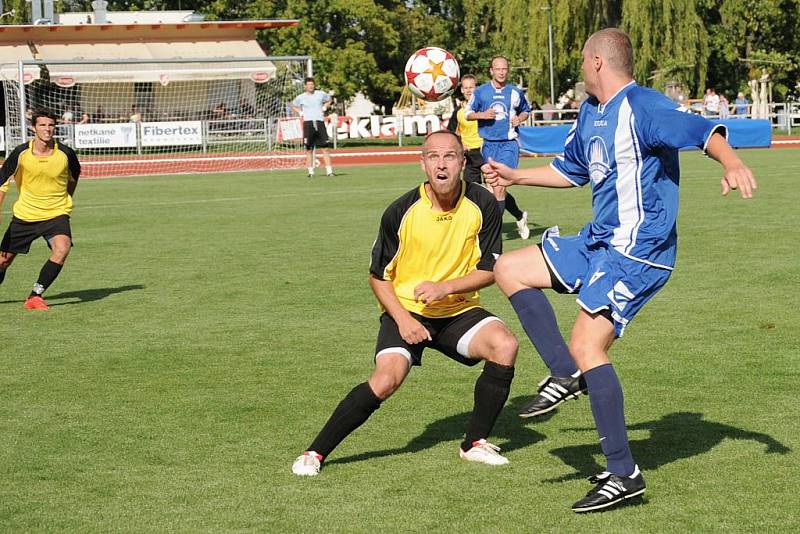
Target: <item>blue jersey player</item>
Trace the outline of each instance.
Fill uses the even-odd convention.
[[[645,303],[665,285],[675,264],[679,174],[678,148],[696,146],[723,165],[722,194],[737,188],[743,198],[751,198],[757,181],[727,143],[725,128],[678,108],[661,93],[636,85],[632,77],[632,49],[630,40],[623,31],[611,27],[593,34],[584,45],[582,69],[590,98],[582,104],[577,121],[566,139],[564,154],[546,168],[516,170],[492,161],[483,167],[488,183],[506,186],[517,184],[553,187],[591,186],[594,218],[576,236],[560,237],[556,228],[546,231],[541,246],[528,247],[503,255],[495,267],[496,282],[508,297],[524,328],[550,370],[535,399],[519,413],[524,417],[541,415],[588,390],[591,408],[607,463],[606,471],[589,479],[597,485],[571,508],[575,513],[607,509],[645,492],[645,482],[631,454],[624,417],[622,390],[607,351]],[[559,332],[553,310],[540,288],[575,294],[580,307],[568,348]]]
[[[483,141],[481,152],[484,162],[491,158],[513,168],[517,168],[519,157],[518,126],[526,120],[530,111],[530,107],[522,90],[507,83],[509,70],[508,61],[505,57],[497,56],[492,59],[490,70],[491,80],[477,88],[469,100],[464,113],[466,120],[478,120],[478,132]],[[504,187],[498,186],[493,188],[501,212],[507,210],[516,220],[517,229],[522,239],[528,239],[530,232],[528,225],[528,214],[519,208],[514,197],[507,193]]]

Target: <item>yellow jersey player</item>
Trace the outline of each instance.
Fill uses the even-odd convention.
[[[455,118],[448,123],[450,130],[460,136],[465,153],[464,181],[483,184],[481,168],[484,162],[481,153],[483,141],[478,132],[478,122],[474,120],[470,121],[465,119],[465,108],[467,103],[471,98],[476,86],[476,77],[471,74],[467,74],[462,77],[460,82],[461,90],[464,100],[456,113]]]
[[[494,199],[482,186],[460,180],[464,164],[462,145],[456,135],[446,130],[431,133],[424,142],[421,163],[428,180],[394,201],[383,214],[377,239],[373,245],[369,284],[383,310],[374,356],[374,369],[369,379],[353,388],[341,402],[310,446],[293,463],[292,472],[301,476],[316,476],[324,460],[342,440],[364,423],[379,406],[398,389],[413,367],[421,365],[423,350],[432,348],[460,363],[470,366],[485,362],[474,389],[474,407],[459,454],[462,459],[495,466],[509,463],[487,439],[509,394],[518,344],[514,336],[504,323],[480,305],[478,290],[494,283],[493,268],[502,246],[500,236],[501,215]]]
[[[7,270],[18,253],[26,254],[29,250],[31,243],[42,236],[52,251],[24,305],[27,309],[47,310],[48,306],[42,296],[59,274],[72,246],[70,220],[73,204],[72,197],[76,188],[81,169],[77,156],[72,149],[56,142],[54,138],[56,120],[54,115],[47,111],[35,111],[32,117],[35,139],[17,146],[8,156],[0,169],[0,208],[4,200],[9,178],[14,177],[20,195],[12,210],[12,219],[0,243],[0,284],[4,279]]]

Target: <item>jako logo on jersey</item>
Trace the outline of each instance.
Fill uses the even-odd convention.
[[[613,288],[607,295],[611,302],[621,311],[623,311],[629,301],[633,299],[636,296],[627,288],[623,282],[618,281]]]
[[[606,146],[604,140],[598,136],[594,136],[589,140],[586,157],[589,162],[589,172],[590,178],[595,185],[603,181],[606,177],[610,168],[609,164],[610,162]]]
[[[451,215],[448,215],[444,216],[437,216],[436,219],[437,222],[449,221],[453,219],[453,216]]]

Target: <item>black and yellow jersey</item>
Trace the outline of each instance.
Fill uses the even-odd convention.
[[[19,197],[13,208],[13,216],[28,223],[51,219],[61,215],[70,215],[73,206],[72,199],[68,192],[68,184],[70,180],[77,181],[80,175],[81,168],[74,151],[67,146],[56,143],[52,153],[47,156],[35,156],[32,149],[33,141],[18,146],[8,155],[0,170],[0,186],[13,176],[19,190]]]
[[[462,277],[477,269],[492,272],[496,258],[502,253],[501,228],[501,216],[495,198],[482,186],[462,181],[460,196],[453,210],[444,212],[434,210],[423,184],[400,197],[387,208],[382,217],[379,233],[372,250],[371,274],[379,279],[392,282],[396,294],[405,309],[426,317],[437,318],[454,316],[480,305],[478,292],[450,295],[446,299],[427,305],[414,299],[414,288],[424,281],[440,282]]]
[[[467,120],[465,116],[465,107],[460,107],[456,114],[457,126],[457,134],[461,137],[462,143],[464,147],[471,150],[482,148],[483,141],[478,132],[478,120]]]

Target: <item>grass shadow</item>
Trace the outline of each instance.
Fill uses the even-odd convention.
[[[115,287],[87,289],[59,293],[51,295],[46,295],[45,299],[50,307],[76,304],[100,300],[112,295],[123,292],[144,289],[145,285],[140,284]],[[26,299],[15,299],[13,300],[0,301],[0,304],[23,303]],[[53,302],[66,299],[78,299],[68,302]]]
[[[503,221],[501,232],[503,240],[508,240],[521,239],[517,230],[516,222],[507,222]],[[538,243],[540,239],[539,238],[543,231],[549,227],[547,226],[542,226],[534,222],[529,221],[530,236],[529,239],[532,243]]]
[[[664,416],[660,419],[628,426],[629,431],[646,430],[650,432],[649,438],[630,441],[631,451],[642,471],[652,471],[679,460],[707,453],[726,439],[755,441],[764,445],[766,454],[787,454],[792,450],[766,434],[745,430],[729,425],[703,419],[703,414],[691,412],[677,412]],[[544,482],[561,482],[578,479],[604,471],[605,467],[599,465],[595,460],[595,456],[600,450],[596,443],[557,448],[549,452],[574,469],[574,473],[548,480]],[[572,428],[565,431],[595,431],[590,428]]]
[[[135,284],[116,287],[98,288],[63,292],[48,296],[47,299],[50,307],[77,304],[95,301],[103,299],[115,294],[124,292],[144,289],[145,286],[141,284]],[[65,300],[67,299],[78,299],[65,302],[52,302],[57,301]]]
[[[471,412],[464,412],[445,417],[429,424],[422,433],[411,440],[405,446],[377,451],[371,451],[326,461],[326,465],[337,464],[345,464],[401,454],[418,452],[435,446],[443,442],[463,440]],[[545,439],[544,435],[529,428],[519,425],[516,413],[523,404],[529,400],[528,396],[513,398],[504,408],[488,440],[499,445],[504,453],[526,447]]]

